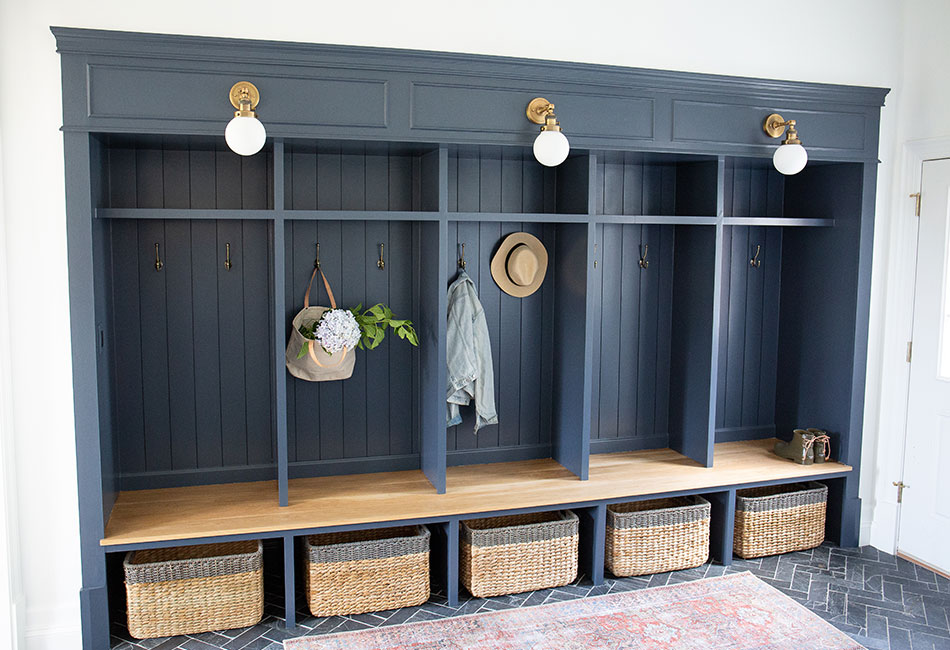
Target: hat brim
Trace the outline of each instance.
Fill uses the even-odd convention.
[[[548,254],[542,242],[532,234],[523,232],[509,234],[500,244],[491,261],[491,274],[497,285],[506,293],[512,296],[521,298],[526,297],[536,292],[543,282],[546,272],[548,260]],[[538,260],[538,270],[532,283],[525,285],[519,285],[510,278],[507,271],[508,256],[515,247],[522,244],[528,246],[534,253]]]

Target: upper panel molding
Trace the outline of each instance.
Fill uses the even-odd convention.
[[[760,129],[764,116],[777,111],[799,120],[803,140],[826,160],[876,160],[880,108],[886,89],[735,77],[529,59],[423,51],[90,30],[53,27],[63,71],[64,131],[220,135],[232,112],[226,95],[234,81],[246,77],[261,89],[260,114],[271,137],[530,146],[538,129],[524,117],[524,108],[532,97],[544,96],[557,104],[558,117],[575,148],[768,156],[777,144]]]
[[[59,53],[151,57],[160,56],[175,59],[290,65],[319,65],[323,67],[361,68],[411,72],[467,74],[511,79],[513,75],[535,80],[549,78],[588,84],[631,85],[646,89],[719,93],[736,92],[749,97],[782,95],[791,100],[849,103],[867,106],[882,106],[888,89],[683,72],[594,64],[417,50],[159,34],[52,27]]]

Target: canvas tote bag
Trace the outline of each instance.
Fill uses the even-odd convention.
[[[338,308],[326,276],[319,267],[315,267],[308,284],[304,300],[304,307],[293,319],[292,330],[286,351],[286,364],[290,373],[297,378],[315,382],[347,379],[352,375],[355,363],[356,350],[344,348],[341,352],[331,355],[327,353],[317,341],[307,339],[300,333],[299,328],[304,322],[310,323],[319,319],[326,310]],[[310,306],[310,294],[313,282],[319,270],[331,307]],[[298,355],[304,345],[309,348],[309,354],[298,359]]]

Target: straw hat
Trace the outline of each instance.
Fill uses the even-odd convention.
[[[544,280],[548,259],[548,254],[541,241],[533,235],[523,232],[509,234],[503,241],[491,261],[491,274],[498,286],[505,292],[515,297],[527,297],[538,289]]]

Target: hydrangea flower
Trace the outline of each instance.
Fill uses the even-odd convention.
[[[324,350],[330,354],[342,351],[344,347],[348,349],[353,349],[361,338],[361,330],[352,312],[346,309],[332,309],[324,312],[315,330],[315,339],[319,341]]]

